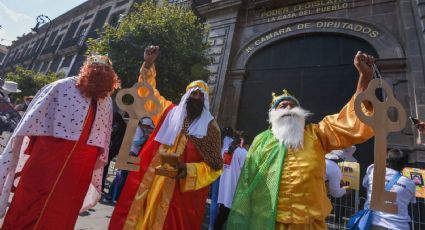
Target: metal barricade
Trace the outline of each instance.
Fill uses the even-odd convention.
[[[359,191],[353,189],[350,193],[339,198],[328,197],[331,201],[333,208],[331,214],[327,217],[326,222],[329,230],[338,229],[349,229],[345,227],[348,221],[352,215],[358,211],[359,203],[360,199],[359,198]]]
[[[361,208],[363,207],[359,205],[364,203],[365,199],[364,197],[359,197],[359,191],[354,191],[350,194],[346,195],[340,198],[334,198],[330,197],[331,202],[333,206],[333,209],[330,215],[327,217],[326,222],[329,230],[346,229],[346,225],[351,216]],[[411,203],[409,206],[409,214],[411,218],[411,230],[425,230],[425,198],[416,198],[416,203]]]
[[[418,198],[417,196],[416,201],[416,203],[411,203],[409,206],[409,214],[412,220],[411,225],[411,229],[414,230],[425,230],[425,199],[423,198]]]

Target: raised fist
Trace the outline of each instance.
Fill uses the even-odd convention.
[[[146,48],[144,52],[144,57],[145,65],[147,65],[147,67],[150,67],[154,62],[158,56],[159,54],[159,46],[157,46],[151,45]]]

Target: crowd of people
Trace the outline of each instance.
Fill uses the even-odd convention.
[[[0,83],[1,88],[0,89],[0,136],[4,132],[10,133],[14,130],[21,118],[21,113],[18,111],[26,111],[22,104],[17,104],[15,105],[12,101],[12,95],[16,93],[20,93],[22,91],[18,87],[18,83],[11,81],[5,81],[1,80]]]
[[[300,101],[286,90],[273,96],[268,114],[270,128],[257,135],[252,141],[241,131],[234,131],[232,127],[220,129],[209,108],[209,86],[199,79],[188,84],[178,105],[163,97],[156,88],[156,75],[155,62],[159,54],[159,46],[151,46],[146,49],[138,80],[146,82],[154,89],[154,95],[160,102],[159,113],[152,117],[141,117],[129,154],[140,159],[140,171],[117,170],[111,185],[105,186],[110,162],[118,154],[126,128],[125,115],[113,109],[111,95],[119,86],[119,80],[108,57],[99,55],[90,55],[81,69],[79,75],[59,80],[44,87],[34,96],[25,97],[22,104],[13,106],[8,98],[11,93],[19,92],[17,84],[7,80],[3,86],[1,102],[19,118],[9,130],[14,132],[0,158],[0,216],[6,215],[1,229],[73,229],[79,213],[93,206],[103,196],[102,201],[116,203],[108,229],[201,229],[207,196],[211,193],[210,220],[210,229],[327,229],[325,220],[333,208],[327,196],[341,197],[350,192],[350,186],[341,185],[342,176],[338,163],[345,161],[354,162],[355,145],[362,143],[373,137],[373,130],[359,120],[354,110],[354,101],[357,95],[365,91],[372,78],[374,58],[359,51],[354,58],[354,63],[359,75],[356,91],[339,113],[327,116],[316,124],[305,122],[311,113],[302,107]],[[389,189],[397,194],[398,214],[373,212],[373,228],[378,229],[408,229],[409,217],[406,206],[415,200],[415,187],[413,182],[399,173],[407,165],[407,154],[394,148],[388,152],[386,175],[386,181],[397,180]],[[362,183],[368,192],[365,209],[370,203],[373,180],[373,164],[368,169]],[[373,112],[369,105],[365,102],[362,108],[365,113]],[[6,213],[10,192],[13,197]],[[143,95],[147,89],[141,88],[138,94]],[[18,111],[24,111],[22,119]]]

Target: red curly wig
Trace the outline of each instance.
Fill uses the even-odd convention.
[[[119,79],[112,67],[107,65],[94,63],[95,64],[85,64],[80,70],[79,77],[77,81],[76,86],[79,90],[82,95],[86,97],[92,98],[96,100],[98,99],[102,99],[110,95],[113,91],[119,87],[120,83]]]

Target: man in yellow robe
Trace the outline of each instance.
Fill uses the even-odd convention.
[[[270,129],[259,134],[252,143],[239,180],[228,221],[227,229],[303,229],[326,229],[325,219],[333,208],[327,196],[324,182],[325,170],[324,155],[334,149],[342,149],[352,145],[362,143],[373,136],[373,130],[360,121],[354,112],[354,101],[357,95],[365,90],[373,76],[372,67],[374,58],[359,51],[354,59],[354,64],[359,73],[359,78],[356,92],[348,103],[338,114],[327,116],[319,123],[305,125],[305,119],[310,113],[301,108],[299,101],[285,90],[283,95],[274,96],[269,114]],[[368,113],[370,105],[364,103],[363,112]]]
[[[208,87],[204,81],[194,81],[187,86],[185,95],[181,99],[180,104],[175,106],[169,101],[162,97],[156,89],[156,73],[153,64],[159,52],[159,47],[153,46],[145,51],[145,61],[142,67],[140,81],[145,75],[148,83],[155,89],[154,95],[161,103],[161,113],[153,118],[156,128],[139,154],[140,160],[140,170],[129,174],[119,200],[115,208],[110,222],[109,229],[144,229],[148,230],[155,229],[200,229],[204,215],[205,204],[209,189],[208,185],[215,181],[221,173],[223,164],[220,152],[220,133],[217,123],[209,112]],[[178,154],[180,161],[177,166],[178,172],[176,177],[163,176],[156,174],[155,169],[161,165],[161,154]],[[142,88],[138,91],[141,96],[146,95],[146,90]]]

